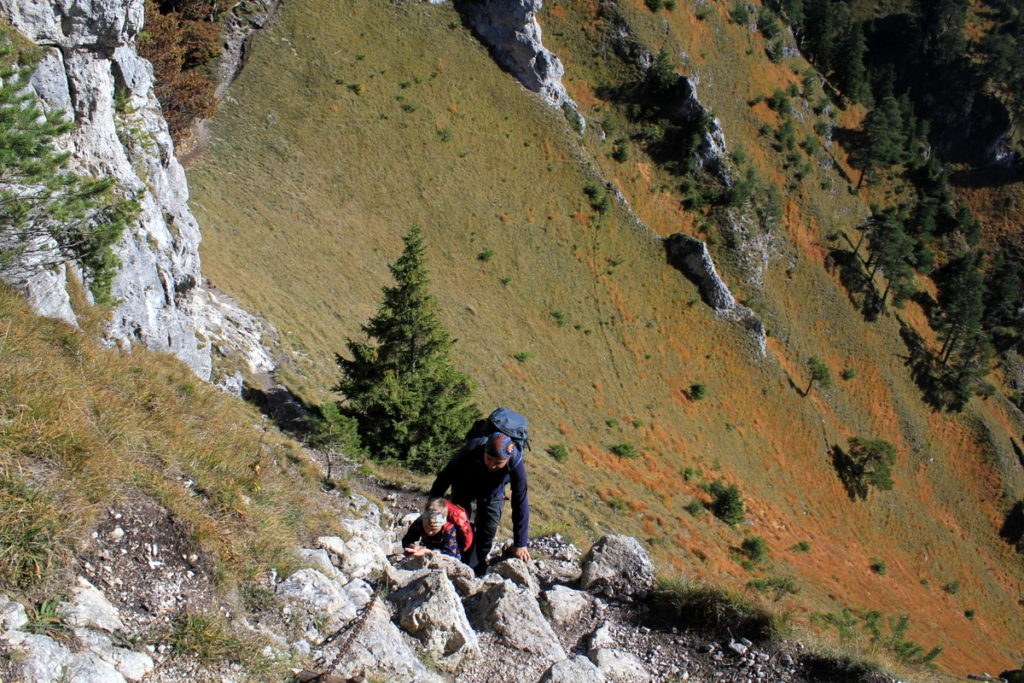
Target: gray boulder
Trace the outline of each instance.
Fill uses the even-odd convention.
[[[736,305],[736,301],[728,287],[719,275],[705,243],[682,233],[676,233],[665,239],[665,247],[669,262],[696,284],[705,302],[717,312],[731,311]]]
[[[72,626],[89,628],[112,632],[120,631],[124,628],[117,608],[97,589],[87,580],[83,577],[78,577],[77,584],[72,590],[72,598],[70,602],[63,602],[58,607],[58,613],[64,622]]]
[[[389,596],[396,608],[395,618],[405,631],[417,637],[442,669],[453,671],[465,656],[473,656],[479,652],[477,636],[470,625],[459,596],[443,571],[436,570],[416,579]]]
[[[522,560],[513,557],[491,566],[490,570],[500,576],[511,581],[518,586],[527,589],[534,598],[538,597],[540,593],[540,586],[527,563]]]
[[[544,593],[544,597],[549,607],[551,622],[557,626],[563,627],[574,622],[586,613],[592,610],[594,603],[594,598],[588,593],[572,589],[565,586],[557,585]]]
[[[541,683],[605,683],[606,679],[597,666],[588,659],[582,655],[553,664],[541,678]]]
[[[566,655],[549,623],[545,619],[537,602],[527,589],[519,588],[507,580],[489,584],[474,598],[474,604],[470,611],[471,622],[477,629],[492,631],[500,641],[510,647],[534,654],[553,663],[565,659]]]
[[[471,595],[478,591],[482,585],[482,581],[476,577],[472,569],[459,559],[440,553],[430,553],[426,555],[415,557],[410,557],[405,561],[404,568],[410,570],[441,570],[453,584],[458,593],[463,596]]]
[[[593,546],[584,559],[580,584],[583,589],[615,599],[629,602],[646,597],[653,586],[655,578],[653,566],[647,553],[635,538],[622,535],[605,535]]]

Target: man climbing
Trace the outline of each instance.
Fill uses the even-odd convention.
[[[443,496],[450,486],[452,502],[464,508],[472,517],[474,502],[476,506],[474,543],[463,556],[463,561],[472,566],[478,576],[486,571],[487,557],[491,550],[504,504],[506,484],[511,483],[511,494],[514,549],[512,555],[524,561],[529,561],[528,539],[529,509],[525,463],[521,443],[502,431],[494,431],[488,434],[469,438],[436,477],[429,493],[430,498]],[[505,424],[502,420],[510,415],[522,421],[522,434],[525,440],[525,419],[506,409],[498,409],[488,420],[488,425]]]

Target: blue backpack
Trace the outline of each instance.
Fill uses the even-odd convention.
[[[488,417],[477,420],[466,434],[465,442],[475,438],[486,437],[495,432],[499,431],[509,436],[519,447],[521,453],[530,448],[529,441],[527,419],[518,413],[507,408],[499,407],[491,413]]]

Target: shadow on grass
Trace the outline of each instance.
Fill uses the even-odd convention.
[[[1024,552],[1024,500],[1016,502],[1008,514],[1000,531],[1000,537],[1008,543],[1012,545],[1020,552]]]
[[[831,450],[832,464],[849,498],[853,501],[866,499],[868,494],[868,486],[858,474],[859,468],[852,457],[838,445],[833,445]]]

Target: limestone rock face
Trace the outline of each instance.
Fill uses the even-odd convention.
[[[698,286],[703,300],[719,314],[744,326],[754,337],[759,357],[766,357],[767,351],[766,332],[763,325],[750,309],[738,303],[726,284],[719,275],[705,243],[682,233],[677,233],[668,237],[664,243],[669,263],[679,270]]]
[[[137,196],[141,207],[139,219],[127,228],[115,250],[122,264],[113,282],[112,295],[119,301],[106,334],[108,341],[124,346],[140,343],[152,349],[176,355],[204,379],[211,379],[211,349],[224,330],[207,331],[203,309],[211,303],[212,293],[204,296],[198,249],[200,241],[199,227],[189,208],[187,183],[153,88],[152,66],[138,55],[134,45],[144,22],[143,0],[0,0],[0,19],[8,20],[14,29],[43,48],[44,55],[30,81],[44,111],[63,111],[76,127],[59,141],[60,148],[70,153],[69,169],[86,176],[115,178],[124,196]],[[26,294],[36,313],[75,323],[66,285],[75,267],[43,268],[41,263],[26,262],[9,279]],[[222,311],[215,319],[228,317]]]
[[[559,58],[542,45],[541,29],[536,19],[536,14],[542,6],[541,0],[482,0],[463,4],[462,9],[473,29],[484,43],[490,47],[497,62],[519,79],[526,89],[542,94],[551,105],[576,107],[560,82],[565,70]]]

